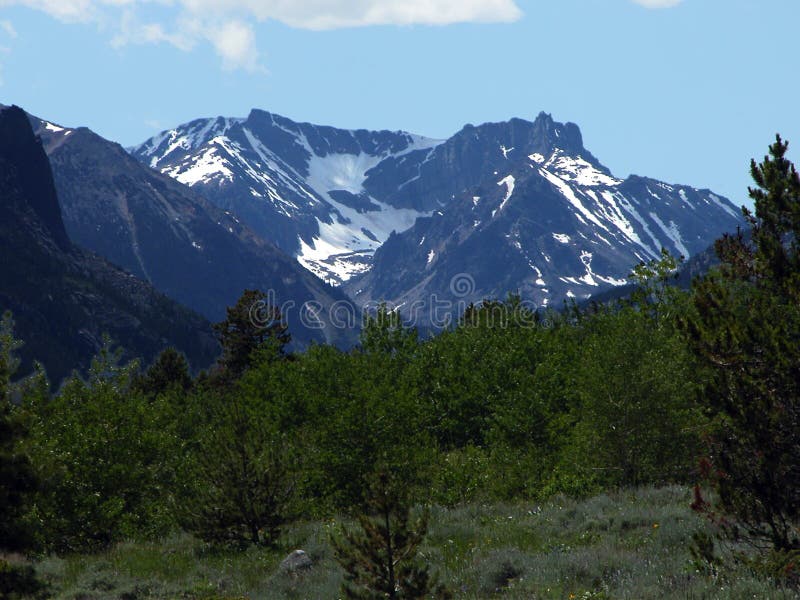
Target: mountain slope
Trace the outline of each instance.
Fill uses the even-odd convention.
[[[0,109],[0,232],[0,256],[5,257],[0,272],[0,311],[11,310],[17,323],[17,335],[27,343],[22,349],[23,369],[29,368],[34,358],[43,362],[52,380],[57,382],[75,368],[84,369],[101,346],[103,334],[107,334],[124,347],[128,358],[141,357],[147,362],[167,346],[174,346],[186,354],[194,368],[207,367],[219,350],[207,321],[165,297],[150,286],[93,254],[81,250],[70,242],[62,220],[50,167],[45,152],[34,135],[26,114],[17,107]]]
[[[584,146],[577,125],[556,123],[549,115],[541,114],[534,123],[490,124],[476,128],[467,128],[436,149],[436,154],[455,153],[479,140],[498,149],[493,161],[482,170],[483,179],[470,190],[457,194],[446,206],[429,217],[419,219],[413,227],[392,237],[375,253],[371,271],[347,283],[345,288],[360,304],[383,299],[414,313],[423,325],[442,320],[433,316],[432,306],[438,302],[454,303],[450,317],[456,317],[465,304],[517,292],[537,306],[559,304],[568,297],[583,299],[614,286],[623,285],[634,264],[658,257],[661,247],[686,258],[707,248],[719,235],[742,224],[740,213],[730,202],[708,191],[632,176],[625,180],[616,179]]]
[[[433,207],[418,200],[414,194],[396,190],[384,200],[368,193],[370,171],[385,160],[419,162],[440,142],[402,132],[349,131],[296,122],[264,111],[253,110],[246,119],[217,118],[197,120],[160,134],[132,150],[132,154],[142,162],[201,192],[215,204],[237,215],[257,233],[300,261],[305,267],[327,280],[339,283],[368,268],[371,255],[392,231],[409,228],[418,216],[426,214]]]
[[[164,293],[215,321],[223,320],[226,306],[234,305],[244,289],[260,289],[269,293],[274,302],[282,306],[295,340],[303,344],[312,340],[344,343],[351,332],[330,327],[327,310],[318,311],[323,327],[300,317],[300,307],[306,304],[325,308],[345,298],[342,293],[328,286],[272,245],[264,242],[234,216],[218,208],[184,185],[141,164],[118,145],[104,139],[85,128],[69,129],[32,117],[32,121],[49,155],[68,233],[76,243],[101,255],[151,283]]]

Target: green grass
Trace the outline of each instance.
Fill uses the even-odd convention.
[[[694,571],[688,549],[692,534],[706,525],[689,510],[690,494],[686,488],[672,487],[656,489],[648,488],[605,494],[581,501],[558,496],[545,503],[481,504],[432,509],[429,534],[421,554],[459,598],[571,599],[724,598],[772,599],[799,597],[790,591],[779,589],[742,569],[713,578]],[[103,598],[126,600],[153,598],[218,599],[338,599],[342,575],[328,543],[330,530],[339,527],[336,521],[297,524],[286,531],[279,549],[216,552],[187,535],[174,536],[159,543],[127,542],[99,555],[44,559],[36,568],[50,583],[57,598],[89,600]],[[294,548],[303,548],[314,559],[315,567],[296,576],[279,572],[279,561]]]

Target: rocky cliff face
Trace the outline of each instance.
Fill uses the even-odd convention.
[[[23,368],[30,368],[33,359],[42,361],[53,381],[57,382],[74,369],[86,369],[91,358],[101,347],[106,334],[123,347],[128,358],[141,357],[147,362],[168,345],[184,352],[195,368],[207,367],[213,361],[218,349],[207,321],[165,297],[150,286],[95,255],[75,247],[68,238],[62,219],[49,163],[39,140],[35,137],[25,112],[16,107],[0,109],[0,209],[4,217],[0,220],[0,311],[11,310],[17,323],[17,335],[26,342],[22,350]]]
[[[9,192],[0,198],[3,203],[2,209],[8,215],[14,215],[24,219],[29,226],[41,228],[41,235],[54,243],[58,250],[69,250],[70,242],[65,229],[57,198],[54,191],[54,182],[47,157],[41,150],[41,146],[36,142],[26,121],[19,119],[20,110],[16,107],[7,108],[0,106],[2,113],[0,120],[0,160],[4,166],[2,174]]]

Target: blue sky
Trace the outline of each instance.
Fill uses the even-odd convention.
[[[542,110],[581,126],[586,146],[619,177],[634,173],[715,190],[739,204],[746,202],[749,158],[762,156],[777,131],[800,148],[800,120],[798,113],[800,46],[797,41],[800,1],[791,0],[0,0],[0,103],[15,103],[42,117],[70,126],[84,125],[127,146],[138,143],[162,129],[202,116],[243,116],[256,106],[294,119],[351,128],[402,129],[443,139],[470,123],[534,117]]]

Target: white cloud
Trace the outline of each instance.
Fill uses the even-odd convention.
[[[638,4],[647,8],[655,9],[664,8],[669,8],[674,7],[680,4],[684,0],[632,0],[637,4]]]
[[[520,18],[522,13],[515,0],[0,0],[0,6],[20,5],[44,12],[64,22],[96,23],[104,28],[113,28],[112,44],[116,46],[150,43],[168,43],[183,50],[190,50],[200,42],[210,43],[220,57],[225,69],[261,70],[253,22],[278,21],[296,28],[318,30],[379,25],[443,25],[467,22],[511,22]],[[145,6],[150,19],[142,20],[139,10]],[[153,12],[159,13],[159,18],[153,19]],[[635,0],[639,2],[650,2],[654,0]]]
[[[217,52],[223,60],[223,67],[228,70],[241,68],[251,71],[261,70],[258,60],[258,52],[256,48],[255,33],[250,25],[237,20],[225,22],[220,27],[209,30],[206,35],[213,44]]]
[[[235,12],[249,15],[261,21],[271,19],[283,22],[294,27],[308,29],[329,29],[375,25],[444,25],[462,22],[510,22],[520,18],[523,14],[514,0],[179,0],[186,10],[198,14]]]
[[[115,48],[133,44],[168,43],[184,51],[192,50],[199,42],[204,41],[212,45],[221,59],[223,68],[227,70],[241,69],[253,72],[264,70],[260,64],[255,33],[251,25],[240,20],[208,21],[191,18],[181,18],[174,27],[173,31],[167,31],[161,24],[141,22],[132,11],[126,11],[119,24],[118,29],[111,42]]]
[[[168,43],[184,51],[188,51],[194,48],[198,37],[202,37],[199,32],[180,28],[171,33],[167,32],[162,24],[142,22],[133,10],[125,10],[114,27],[116,32],[111,41],[112,46],[119,47],[135,44]]]
[[[0,6],[19,5],[23,5],[33,9],[42,11],[61,20],[71,22],[89,21],[94,4],[98,3],[94,0],[0,0]]]
[[[0,29],[4,32],[6,36],[12,39],[17,39],[18,35],[13,25],[10,21],[6,20],[0,20]]]

